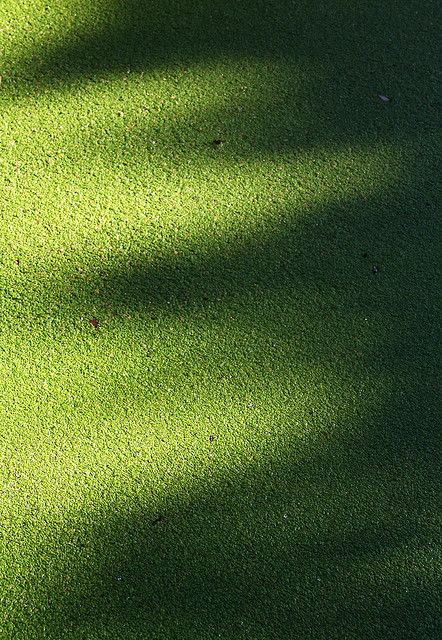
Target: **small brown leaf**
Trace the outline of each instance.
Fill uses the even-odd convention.
[[[97,328],[99,323],[97,319],[95,317],[93,318],[89,321],[91,325],[95,328]]]

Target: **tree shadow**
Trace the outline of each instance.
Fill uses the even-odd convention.
[[[222,479],[207,477],[197,491],[165,496],[161,511],[155,510],[143,496],[136,507],[106,510],[91,522],[69,524],[56,543],[70,550],[67,559],[51,559],[53,581],[40,588],[39,598],[47,638],[76,637],[184,638],[251,637],[262,638],[360,638],[370,632],[374,638],[436,638],[440,630],[438,613],[437,538],[439,527],[437,513],[438,492],[437,453],[427,449],[424,458],[415,447],[427,438],[421,421],[418,434],[404,433],[401,422],[410,418],[399,403],[379,410],[378,415],[365,416],[359,426],[360,438],[354,438],[354,421],[351,437],[323,438],[307,447],[297,443],[258,467],[245,467]],[[40,624],[38,609],[34,612],[33,625]],[[384,431],[387,420],[391,432]]]
[[[162,66],[187,65],[195,61],[248,56],[255,58],[316,58],[323,61],[331,52],[338,60],[327,58],[327,63],[351,61],[352,65],[387,64],[415,67],[417,49],[423,56],[429,31],[437,31],[434,19],[435,4],[428,0],[424,11],[421,3],[413,3],[388,9],[382,2],[375,2],[368,6],[364,3],[349,5],[335,0],[320,4],[303,1],[294,3],[288,0],[272,4],[263,1],[231,5],[220,0],[192,2],[133,0],[105,0],[88,13],[80,5],[74,28],[57,35],[54,43],[50,38],[41,43],[20,66],[29,74],[35,74],[43,84],[74,79],[81,76],[95,77],[103,71],[124,71],[137,68],[154,69]],[[31,61],[36,65],[33,71]]]
[[[434,51],[425,44],[434,28],[431,3],[415,12],[413,4],[386,11],[383,3],[347,5],[336,1],[321,3],[286,1],[269,6],[267,2],[227,6],[224,1],[177,4],[172,0],[161,2],[107,0],[77,21],[74,28],[25,52],[1,85],[4,98],[21,96],[25,109],[33,91],[39,96],[47,92],[80,91],[89,84],[138,74],[138,91],[122,93],[124,118],[104,107],[84,114],[85,126],[67,136],[54,131],[54,147],[48,150],[52,163],[64,148],[60,164],[75,172],[85,157],[125,174],[147,168],[161,158],[161,171],[174,173],[178,163],[193,163],[199,172],[203,164],[218,171],[244,159],[278,158],[278,154],[298,154],[313,149],[357,151],[365,146],[389,144],[411,148],[411,155],[421,154],[421,162],[435,162],[427,152],[435,143],[437,108]],[[167,95],[160,106],[140,89],[144,78],[173,85],[178,98],[202,82],[201,78],[208,69],[214,85],[203,86],[208,99],[199,97],[184,113]],[[386,106],[376,93],[387,93],[394,99]],[[223,65],[234,66],[234,72],[223,79]],[[217,150],[210,143],[218,137],[226,142]],[[412,180],[424,172],[422,168],[408,172]],[[252,85],[245,92],[240,80]]]
[[[69,524],[56,540],[47,540],[48,549],[71,548],[65,559],[49,556],[45,586],[34,576],[33,623],[23,617],[22,629],[31,624],[49,637],[274,638],[438,638],[436,557],[438,476],[436,401],[433,384],[438,359],[432,344],[436,332],[433,303],[438,293],[434,279],[437,236],[430,192],[417,203],[416,180],[408,187],[405,179],[393,188],[319,207],[300,221],[289,205],[275,214],[266,228],[192,245],[180,240],[173,251],[135,256],[107,270],[100,265],[81,276],[69,271],[38,283],[47,308],[30,311],[35,316],[57,318],[69,328],[86,309],[99,318],[99,332],[133,314],[148,318],[199,318],[212,326],[211,361],[221,368],[225,353],[215,345],[217,332],[229,332],[228,320],[240,326],[259,368],[269,356],[269,344],[276,342],[285,352],[285,365],[260,382],[282,386],[296,364],[320,365],[358,383],[362,378],[386,380],[390,386],[379,406],[351,411],[339,421],[307,443],[290,437],[291,416],[264,416],[284,424],[287,442],[277,446],[267,462],[241,467],[230,476],[218,477],[214,452],[213,475],[201,476],[199,486],[164,495],[162,509],[155,508],[141,492],[139,507],[124,511],[124,500],[88,521]],[[117,71],[181,69],[190,63],[243,56],[266,59],[307,59],[322,62],[330,49],[341,53],[310,88],[327,93],[326,106],[317,106],[321,121],[329,124],[309,137],[313,144],[337,144],[340,118],[349,111],[344,100],[333,98],[331,69],[343,69],[351,60],[354,80],[366,65],[365,46],[371,51],[372,78],[393,78],[399,64],[419,75],[411,60],[421,40],[400,57],[424,12],[412,16],[412,4],[385,13],[384,4],[358,5],[352,30],[342,32],[341,25],[350,25],[347,3],[258,3],[241,7],[215,2],[195,4],[131,2],[109,2],[101,25],[72,35],[72,40],[34,52],[39,64],[27,80],[39,91]],[[366,133],[364,113],[355,112],[342,124],[339,142],[369,140],[372,133],[395,140],[409,136],[414,126],[408,115],[398,124],[393,117]],[[117,379],[103,381],[96,398],[125,394],[142,407],[137,378],[125,386]],[[385,43],[402,15],[401,45],[391,44],[392,59],[386,64],[386,48],[379,57],[374,44]],[[234,115],[216,107],[201,116],[215,122]],[[271,123],[264,103],[256,112],[261,130]],[[272,148],[268,137],[239,155]],[[234,383],[247,373],[249,364],[241,355]],[[423,168],[411,162],[404,170],[412,178]],[[103,153],[118,154],[123,136]],[[289,141],[289,149],[308,144],[309,133],[304,130],[305,142]],[[140,147],[142,126],[133,134],[133,147]],[[266,326],[260,326],[259,308],[267,310]],[[368,84],[366,73],[355,88]],[[361,28],[368,14],[370,29]],[[245,134],[256,135],[251,124]],[[250,335],[259,337],[250,347]],[[279,137],[284,127],[275,125]],[[210,446],[216,453],[217,439]]]
[[[360,381],[381,379],[370,409],[363,399],[346,417],[346,398],[339,400],[336,420],[314,438],[290,436],[294,399],[287,416],[264,414],[286,438],[264,462],[241,465],[228,474],[218,474],[216,451],[223,429],[208,446],[213,459],[193,487],[163,493],[161,506],[154,507],[142,489],[137,506],[125,507],[124,498],[82,522],[70,523],[47,548],[69,548],[70,552],[61,560],[48,554],[47,585],[32,585],[35,595],[33,625],[45,626],[46,637],[212,638],[359,638],[371,633],[374,638],[437,638],[438,634],[436,559],[437,555],[439,478],[437,400],[434,386],[437,355],[432,348],[435,330],[433,313],[422,309],[436,295],[434,274],[437,237],[427,232],[434,220],[431,209],[421,234],[417,232],[415,213],[399,216],[411,193],[386,192],[322,208],[300,221],[289,208],[275,217],[278,222],[258,232],[186,252],[186,243],[156,260],[137,261],[108,271],[99,269],[83,278],[66,277],[60,290],[46,281],[40,285],[52,295],[64,323],[88,301],[100,317],[100,331],[131,314],[151,319],[165,314],[171,321],[199,316],[212,327],[214,342],[229,331],[224,319],[232,314],[248,340],[260,332],[264,339],[252,342],[250,352],[261,366],[270,355],[269,343],[279,343],[286,350],[283,370],[262,375],[264,383],[283,386],[298,363],[322,366],[371,393]],[[212,371],[221,368],[226,353],[208,342]],[[105,380],[98,396],[116,397],[122,380]],[[136,405],[140,376],[123,393]],[[240,357],[235,384],[250,366]],[[262,306],[266,310],[267,324],[260,327]],[[364,318],[369,318],[370,330],[364,335]],[[408,274],[406,294],[403,287],[405,267]],[[379,394],[383,381],[390,387]],[[256,448],[251,434],[250,452]],[[373,273],[373,261],[381,267]]]
[[[20,94],[27,100],[31,91],[61,90],[69,85],[81,87],[84,82],[98,82],[109,74],[125,74],[130,71],[175,81],[178,94],[186,73],[194,73],[198,83],[198,65],[212,67],[214,84],[206,90],[213,95],[208,107],[194,114],[177,115],[172,110],[155,132],[161,139],[175,139],[179,156],[197,146],[201,158],[202,146],[210,143],[210,130],[226,135],[237,157],[327,145],[360,144],[388,139],[400,142],[415,132],[418,125],[427,133],[437,104],[434,81],[435,62],[425,40],[434,29],[431,1],[426,11],[414,11],[411,5],[388,10],[379,2],[367,7],[363,2],[351,7],[334,0],[323,4],[285,1],[272,5],[262,2],[228,6],[223,0],[179,3],[169,0],[163,2],[108,0],[77,20],[75,28],[38,44],[15,63],[2,88],[4,96]],[[130,121],[104,122],[74,136],[76,145],[83,134],[87,143],[101,154],[131,162],[146,158],[146,139],[152,136],[152,122],[143,114]],[[233,91],[216,70],[218,64],[238,65],[237,74],[242,75],[241,67],[260,66],[254,73],[260,86],[247,96]],[[386,111],[376,94],[388,90],[394,97],[394,103]],[[216,102],[223,94],[231,95],[231,105]],[[427,96],[425,109],[416,108],[423,93]],[[197,65],[191,72],[188,65]]]

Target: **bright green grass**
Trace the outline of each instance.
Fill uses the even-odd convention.
[[[440,393],[438,331],[440,296],[438,25],[437,1],[291,1],[3,0],[0,9],[1,80],[0,361],[0,640],[210,639],[296,640],[435,639],[440,637]],[[385,105],[377,94],[393,97]]]

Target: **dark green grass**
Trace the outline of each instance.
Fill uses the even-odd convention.
[[[440,237],[438,43],[439,20],[436,2],[220,2],[72,1],[19,3],[9,0],[0,7],[2,62],[1,206],[0,611],[0,639],[202,639],[434,639],[440,637]]]

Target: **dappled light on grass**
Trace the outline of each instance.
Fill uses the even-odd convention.
[[[275,214],[285,211],[281,224],[321,212],[342,202],[345,210],[347,199],[370,197],[371,193],[392,188],[413,158],[417,142],[386,140],[339,143],[321,129],[305,137],[305,128],[313,125],[320,112],[303,115],[302,83],[285,94],[293,111],[291,125],[286,118],[287,107],[279,98],[276,113],[270,92],[256,94],[263,76],[260,64],[231,73],[229,93],[209,91],[216,72],[227,74],[228,65],[223,65],[214,72],[209,69],[205,90],[196,102],[177,113],[173,100],[157,110],[166,95],[175,90],[173,79],[149,83],[145,91],[142,78],[132,78],[121,87],[117,80],[95,97],[95,108],[88,103],[88,93],[63,98],[59,109],[57,101],[43,97],[34,104],[34,120],[24,127],[22,123],[29,108],[27,101],[13,107],[5,126],[8,169],[3,178],[7,219],[20,220],[27,234],[16,233],[9,240],[14,253],[32,243],[32,263],[40,256],[61,266],[74,255],[88,255],[100,265],[107,250],[113,260],[116,255],[135,255],[139,250],[155,255],[165,245],[178,251],[232,235],[232,241],[243,226],[262,232]],[[212,149],[210,141],[222,122],[226,141],[220,153]],[[279,70],[281,87],[297,72],[284,67]],[[244,111],[239,120],[228,114],[230,102]],[[191,80],[186,90],[203,83],[204,67],[197,81]],[[121,105],[129,105],[123,119],[117,113]],[[274,88],[275,69],[266,73]]]
[[[408,232],[414,221],[393,217],[395,198],[392,190],[388,211],[391,236],[385,237],[385,194],[338,203],[265,234],[243,232],[242,241],[226,238],[223,246],[202,246],[192,259],[170,252],[153,264],[118,261],[114,270],[91,269],[75,281],[66,271],[63,278],[41,278],[37,299],[46,298],[46,305],[9,329],[10,345],[21,344],[20,388],[14,392],[14,424],[5,412],[18,450],[8,449],[21,478],[9,477],[10,497],[25,496],[12,527],[22,548],[23,569],[15,570],[17,589],[26,594],[27,606],[16,613],[18,628],[46,626],[51,637],[131,633],[135,637],[229,636],[307,633],[326,638],[360,634],[369,627],[390,635],[399,623],[416,637],[434,624],[432,560],[423,552],[415,574],[408,569],[424,539],[435,539],[437,479],[432,417],[436,404],[430,388],[432,362],[418,371],[407,355],[428,347],[428,323],[418,328],[401,286],[402,278],[396,244],[406,265],[421,245],[418,237]],[[385,262],[385,279],[374,279],[361,250],[361,238],[371,237],[369,251]],[[432,285],[421,278],[408,286],[425,300]],[[379,217],[358,216],[363,205]],[[422,389],[427,389],[425,415],[421,407]],[[419,259],[431,265],[431,251]],[[421,571],[430,576],[422,588]],[[91,316],[100,321],[97,327],[90,326]],[[33,545],[25,541],[32,531]]]
[[[48,580],[33,583],[29,603],[38,621],[42,614],[52,638],[61,633],[101,635],[110,630],[116,637],[124,631],[138,635],[178,637],[179,633],[194,637],[226,635],[265,637],[271,634],[311,633],[320,638],[337,638],[375,628],[381,638],[400,630],[415,637],[436,630],[432,594],[437,584],[435,546],[422,546],[422,526],[435,528],[434,500],[429,499],[438,481],[431,464],[422,467],[417,449],[407,465],[395,460],[396,435],[382,433],[383,408],[360,424],[360,438],[353,438],[357,420],[351,419],[352,436],[323,437],[305,447],[292,443],[275,457],[217,475],[217,453],[213,452],[213,477],[208,474],[199,482],[164,488],[158,496],[149,495],[147,481],[120,483],[120,492],[106,493],[113,485],[105,483],[101,505],[77,512],[58,526],[56,537],[42,543],[49,563],[42,568]],[[57,559],[51,555],[60,547],[70,551]],[[396,420],[408,415],[395,406]],[[416,500],[416,480],[422,500]],[[49,618],[45,608],[50,602],[52,614]]]
[[[384,3],[267,3],[103,1],[17,4],[9,0],[0,9],[7,40],[0,88],[6,109],[2,124],[1,221],[1,468],[0,535],[7,551],[0,559],[0,627],[17,640],[130,638],[303,638],[436,638],[439,473],[436,334],[438,313],[435,96],[431,57],[432,17],[417,1],[385,9]]]

